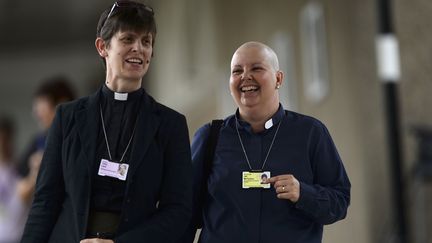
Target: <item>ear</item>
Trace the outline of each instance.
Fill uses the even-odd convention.
[[[95,44],[96,48],[100,56],[104,58],[107,57],[106,45],[104,40],[102,38],[98,37],[97,39],[96,37]]]
[[[276,74],[276,87],[278,87],[282,86],[283,82],[284,74],[282,71],[277,71]]]

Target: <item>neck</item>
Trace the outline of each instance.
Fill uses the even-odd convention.
[[[135,91],[141,88],[142,80],[143,79],[134,79],[120,78],[118,74],[114,73],[111,69],[107,67],[106,79],[105,83],[109,89],[115,92],[122,93],[127,93]]]
[[[266,128],[264,126],[267,121],[276,113],[279,107],[279,103],[276,104],[278,105],[274,105],[269,109],[259,109],[259,110],[251,108],[247,108],[245,109],[239,108],[240,117],[251,125],[253,132],[257,133],[262,131]]]
[[[129,93],[138,90],[140,87],[141,89],[141,82],[135,82],[124,80],[119,80],[113,81],[115,80],[108,81],[108,79],[105,83],[109,89],[115,92],[122,93]]]

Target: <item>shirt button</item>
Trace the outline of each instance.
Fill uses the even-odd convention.
[[[126,201],[127,203],[131,203],[129,202],[131,201],[129,197]]]
[[[127,218],[125,218],[124,221],[127,222],[130,220]]]

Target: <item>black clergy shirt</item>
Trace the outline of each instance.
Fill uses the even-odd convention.
[[[93,168],[93,178],[91,198],[91,210],[115,213],[120,214],[122,204],[126,185],[128,178],[124,181],[106,176],[99,176],[98,172],[101,159],[105,159],[119,163],[129,163],[130,151],[133,143],[133,139],[128,149],[125,154],[124,159],[120,162],[122,156],[132,135],[134,129],[142,95],[144,91],[142,88],[128,94],[127,100],[115,100],[114,93],[104,84],[102,91],[100,102],[103,116],[104,123],[112,159],[110,159],[103,131],[102,123],[98,133],[98,145],[96,155],[96,161]]]

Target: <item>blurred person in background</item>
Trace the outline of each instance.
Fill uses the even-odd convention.
[[[271,48],[259,42],[248,42],[239,47],[234,54],[231,61],[230,92],[238,107],[236,112],[224,120],[219,132],[219,139],[215,146],[214,155],[206,162],[209,144],[210,124],[203,126],[196,132],[192,144],[192,154],[194,174],[194,206],[193,227],[185,242],[192,243],[197,228],[202,228],[199,243],[228,243],[249,242],[270,243],[279,242],[302,243],[322,243],[323,226],[345,218],[350,201],[350,182],[335,146],[325,125],[314,118],[290,111],[284,110],[279,101],[279,90],[283,82],[283,74],[279,69],[277,56]],[[207,179],[204,170],[206,164],[210,164],[211,168]],[[206,194],[201,196],[201,187],[207,187]],[[270,178],[261,181],[263,173]]]
[[[17,175],[14,160],[14,151],[13,151],[15,132],[13,121],[8,116],[1,116],[0,119],[0,243],[15,243],[19,242],[24,226],[28,210],[26,205],[21,199],[18,193],[17,186],[20,180],[19,176]]]
[[[62,75],[55,75],[42,81],[35,91],[33,99],[33,114],[39,126],[40,132],[34,136],[25,151],[19,165],[19,173],[24,178],[20,182],[18,187],[20,196],[25,203],[30,204],[34,191],[38,172],[45,146],[47,134],[54,117],[57,105],[75,99],[75,93],[72,87],[69,79]]]
[[[47,144],[40,168],[34,198],[21,243],[39,242],[88,243],[94,242],[107,243],[175,242],[184,232],[191,217],[192,203],[192,173],[189,137],[185,116],[155,101],[142,87],[142,81],[148,70],[152,59],[156,33],[156,27],[153,9],[146,5],[131,1],[118,1],[104,11],[99,18],[95,43],[98,53],[106,67],[106,76],[103,84],[97,92],[90,96],[59,106],[47,139]]]

